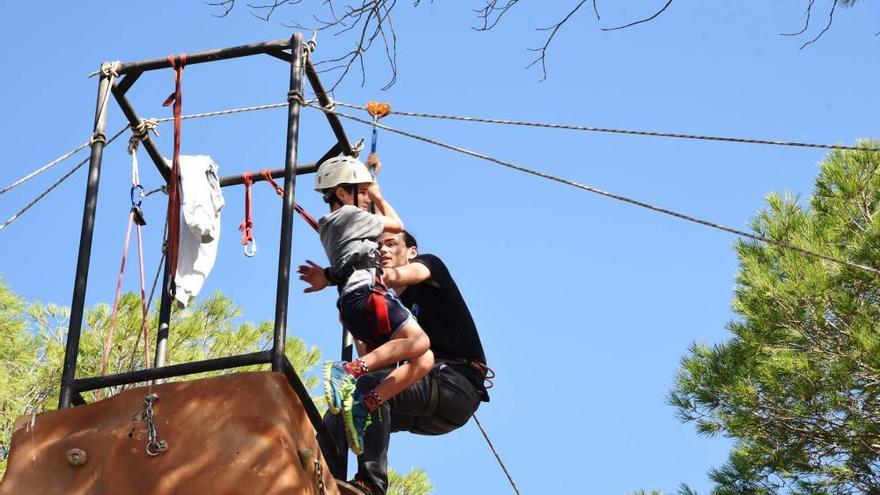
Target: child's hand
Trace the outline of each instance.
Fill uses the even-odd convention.
[[[329,285],[322,268],[310,260],[307,260],[308,265],[300,265],[297,270],[300,275],[299,279],[309,284],[310,286],[304,289],[305,294],[321,290]]]
[[[375,180],[368,186],[367,192],[371,200],[375,203],[379,203],[383,199],[380,187],[377,180]]]
[[[381,170],[382,166],[377,153],[372,153],[368,156],[366,164],[367,168],[372,170],[374,174],[378,174]]]

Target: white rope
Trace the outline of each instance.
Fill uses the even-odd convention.
[[[86,142],[37,169],[0,190],[0,196],[34,177],[48,170],[84,149],[90,145],[90,141],[86,141]]]
[[[68,172],[42,193],[23,208],[13,215],[0,225],[0,230],[4,229],[16,220],[23,214],[44,198],[51,192],[89,161],[90,157],[84,159],[76,165]],[[126,125],[119,131],[106,141],[105,147],[107,146],[120,136],[130,127]]]
[[[502,119],[475,117],[392,110],[390,114],[405,116],[470,122],[532,127],[630,135],[684,139],[779,146],[856,151],[867,151],[878,152],[880,148],[837,145],[815,143],[718,136],[677,133],[667,132],[609,128],[578,125],[522,121]],[[341,102],[335,102],[340,106],[355,109],[367,110],[365,106]]]
[[[487,155],[429,138],[386,126],[382,124],[376,124],[380,128],[401,135],[484,160],[525,173],[556,182],[571,186],[579,189],[660,213],[704,226],[730,233],[748,239],[772,245],[801,254],[857,269],[867,272],[875,276],[880,276],[880,270],[874,267],[859,263],[830,256],[796,246],[788,242],[778,240],[768,237],[751,233],[651,204],[619,194],[609,192],[564,178],[559,177],[532,169]],[[336,111],[333,114],[364,124],[372,126],[373,122]],[[319,106],[310,105],[310,107],[328,113],[329,111]]]

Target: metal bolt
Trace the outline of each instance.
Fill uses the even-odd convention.
[[[307,469],[311,466],[311,461],[315,453],[310,449],[306,448],[298,449],[299,458],[302,465],[303,469]]]
[[[86,464],[88,460],[88,454],[84,450],[76,448],[66,450],[66,457],[69,464],[76,467],[81,466]]]

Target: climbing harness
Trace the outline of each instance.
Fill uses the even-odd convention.
[[[168,201],[167,214],[169,230],[169,241],[167,270],[170,275],[168,279],[170,286],[166,288],[173,295],[175,288],[174,280],[178,262],[180,218],[180,198],[179,181],[182,101],[182,72],[186,64],[186,53],[176,56],[172,54],[168,58],[171,66],[174,70],[175,90],[163,103],[164,108],[173,104],[174,132],[172,165],[168,182]]]
[[[379,342],[388,337],[391,333],[391,328],[387,302],[385,298],[387,293],[387,289],[382,281],[380,274],[377,274],[372,285],[370,295],[366,306],[368,318],[371,314],[374,318],[374,329],[372,334],[373,342]]]
[[[143,417],[147,425],[148,441],[146,445],[146,453],[151,456],[156,456],[168,449],[167,441],[159,438],[157,429],[154,418],[153,403],[157,401],[159,397],[157,393],[151,393],[143,397],[144,402]]]
[[[241,175],[245,191],[245,218],[241,223],[239,229],[243,234],[241,239],[244,255],[248,257],[253,257],[257,251],[257,246],[253,236],[252,204],[251,195],[251,187],[253,183],[253,175],[249,171]]]

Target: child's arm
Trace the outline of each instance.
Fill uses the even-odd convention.
[[[382,195],[378,182],[374,180],[368,189],[368,193],[372,202],[375,205],[376,213],[382,219],[385,232],[394,233],[401,233],[404,229],[404,224],[392,206],[386,201]]]

